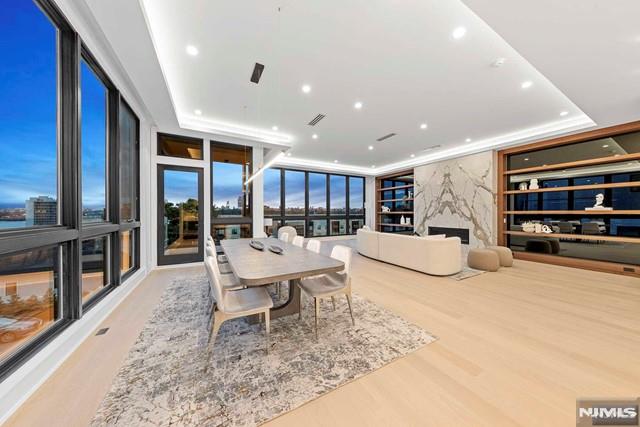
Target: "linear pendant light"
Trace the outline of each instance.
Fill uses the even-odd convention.
[[[245,185],[247,185],[257,177],[263,173],[267,169],[277,162],[285,153],[286,149],[281,151],[272,151],[265,157],[263,165],[246,180]]]

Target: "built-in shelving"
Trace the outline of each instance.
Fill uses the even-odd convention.
[[[413,224],[399,224],[403,216],[413,218],[413,204],[414,200],[413,195],[414,181],[413,170],[386,176],[376,178],[376,230],[383,232],[399,232],[406,233],[413,229]],[[383,211],[382,206],[386,206],[391,211]],[[398,231],[390,231],[391,228]]]
[[[597,216],[606,215],[640,215],[640,210],[526,210],[522,211],[503,211],[503,215],[599,215]]]
[[[635,187],[640,187],[640,181],[633,181],[631,182],[609,183],[598,184],[580,185],[573,186],[553,187],[523,190],[512,190],[504,191],[504,195],[511,195],[536,193],[570,191],[576,191],[596,189],[624,188]]]
[[[504,234],[508,235],[529,237],[548,238],[556,238],[572,240],[604,241],[627,243],[638,243],[639,238],[629,237],[598,235],[572,234],[568,233],[539,233],[516,231],[505,231]]]

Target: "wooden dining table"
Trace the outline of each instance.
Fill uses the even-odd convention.
[[[282,281],[289,281],[289,291],[287,301],[271,309],[271,319],[293,314],[297,314],[300,310],[300,290],[296,283],[302,278],[322,274],[340,271],[344,269],[343,262],[279,240],[275,238],[262,238],[252,239],[247,238],[243,239],[224,239],[220,243],[230,266],[240,283],[248,287],[264,286]],[[264,244],[264,250],[260,251],[250,246],[251,239]],[[276,254],[268,249],[273,245],[283,249],[282,254]]]

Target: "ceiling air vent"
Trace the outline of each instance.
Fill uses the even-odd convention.
[[[434,145],[432,146],[425,148],[427,149],[422,150],[422,152],[426,152],[434,150],[441,147],[441,145]]]
[[[395,133],[391,133],[377,139],[378,142],[380,142],[393,137],[397,134]]]
[[[309,122],[308,125],[313,126],[314,126],[321,120],[326,117],[324,114],[319,114]]]
[[[258,84],[264,69],[264,65],[259,63],[255,63],[255,64],[251,77],[250,81],[254,83]]]

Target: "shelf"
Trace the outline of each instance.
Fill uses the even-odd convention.
[[[549,165],[511,170],[507,170],[502,173],[505,175],[522,174],[534,172],[551,171],[561,169],[566,169],[578,167],[604,164],[609,163],[618,163],[633,160],[640,160],[640,153],[632,153],[634,154],[629,154],[617,156],[610,156],[592,159],[561,163]]]
[[[505,191],[502,193],[506,195],[517,194],[539,193],[546,192],[573,191],[596,189],[619,188],[640,187],[640,181],[634,181],[630,182],[613,183],[603,184],[597,184],[583,185],[559,187],[543,188],[531,190],[511,190]]]
[[[591,210],[587,211],[585,210],[530,210],[528,211],[504,211],[503,214],[506,215],[512,214],[513,215],[640,215],[640,210]]]
[[[404,224],[389,224],[382,223],[378,224],[382,227],[383,226],[400,227],[413,227],[413,224],[408,224],[410,225]]]
[[[410,188],[414,187],[414,184],[407,184],[409,185],[405,185],[392,187],[378,188],[377,191],[386,191],[402,189]]]
[[[411,198],[404,199],[400,198],[395,198],[397,199],[387,199],[377,201],[380,203],[388,202],[405,201],[412,201],[415,199]]]
[[[635,243],[640,244],[640,238],[599,235],[567,234],[569,233],[533,233],[517,231],[503,231],[502,233],[506,235],[520,236],[524,237],[555,238],[600,241],[606,241],[626,243]]]
[[[412,215],[415,214],[411,211],[406,212],[400,211],[392,211],[390,212],[378,212],[379,214],[384,215]]]

